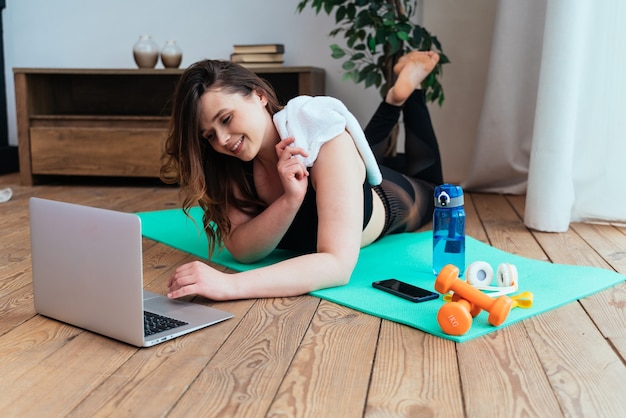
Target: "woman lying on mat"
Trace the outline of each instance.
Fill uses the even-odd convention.
[[[231,62],[208,60],[192,64],[181,77],[174,98],[172,124],[166,146],[166,161],[161,170],[163,181],[181,185],[184,211],[199,203],[204,212],[203,222],[209,242],[209,256],[223,245],[241,263],[251,263],[261,259],[277,248],[297,251],[299,255],[269,266],[232,274],[222,272],[198,261],[179,266],[169,280],[169,296],[173,298],[194,294],[217,300],[300,295],[314,290],[347,284],[356,264],[360,248],[388,234],[417,230],[432,217],[434,185],[442,183],[439,150],[420,85],[439,60],[437,53],[414,51],[402,57],[394,69],[398,79],[363,132],[354,118],[337,99],[303,96],[292,100],[282,110],[271,87],[251,71]],[[372,152],[386,142],[402,111],[404,118],[406,142],[405,160],[393,170]]]

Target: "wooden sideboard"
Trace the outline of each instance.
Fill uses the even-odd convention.
[[[158,177],[164,140],[167,134],[172,96],[177,82],[183,70],[157,69],[33,69],[15,68],[14,73],[17,117],[20,176],[22,184],[31,185],[52,176]],[[300,94],[321,95],[325,93],[325,70],[313,67],[281,67],[253,70],[274,86],[281,103]]]

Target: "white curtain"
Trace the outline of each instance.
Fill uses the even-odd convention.
[[[626,221],[626,2],[619,0],[594,1],[590,0],[548,0],[541,71],[528,183],[525,223],[530,227],[546,231],[566,231],[570,221]]]
[[[526,193],[525,224],[533,229],[558,232],[567,230],[571,221],[607,221],[626,222],[626,2],[622,0],[540,0],[533,1],[501,0],[498,6],[489,76],[473,167],[464,185],[465,189],[507,193]]]
[[[462,185],[467,190],[503,193],[524,194],[526,189],[531,145],[541,59],[544,26],[545,0],[530,1],[502,0],[498,4],[484,102],[478,127],[474,157],[469,173]]]

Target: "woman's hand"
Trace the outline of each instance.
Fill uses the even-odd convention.
[[[196,294],[214,300],[224,300],[233,299],[234,281],[230,275],[217,270],[200,261],[195,261],[179,266],[175,271],[168,281],[168,285],[169,291],[167,296],[171,298],[179,298],[185,296]]]
[[[278,158],[277,169],[286,195],[290,196],[294,196],[302,200],[306,192],[308,185],[308,179],[309,173],[307,169],[300,158],[296,158],[296,156],[301,156],[305,158],[309,155],[304,149],[291,145],[295,142],[295,138],[286,138],[278,143],[275,148]]]

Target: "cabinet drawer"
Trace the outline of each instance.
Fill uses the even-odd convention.
[[[160,128],[89,127],[40,127],[30,127],[30,143],[32,174],[108,176],[159,177],[162,151],[167,131]]]

